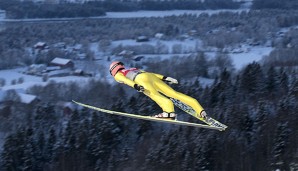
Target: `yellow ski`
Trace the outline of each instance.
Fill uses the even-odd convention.
[[[168,120],[156,118],[148,116],[144,116],[140,115],[127,113],[115,111],[108,110],[100,108],[85,104],[72,100],[75,103],[81,106],[95,110],[110,114],[123,116],[131,118],[140,119],[145,120],[158,122],[167,123],[178,125],[189,126],[203,128],[212,129],[221,131],[225,130],[221,127],[217,127],[208,125],[194,123],[181,121],[175,120]]]

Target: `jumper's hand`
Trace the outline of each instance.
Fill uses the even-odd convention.
[[[134,84],[134,88],[139,92],[144,92],[145,90],[143,86],[136,84]]]
[[[169,77],[167,77],[163,80],[166,81],[170,84],[178,84],[178,81],[176,79]]]

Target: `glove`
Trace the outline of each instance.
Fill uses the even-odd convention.
[[[162,79],[170,84],[178,84],[178,81],[176,79],[169,77],[165,77]]]
[[[139,92],[144,92],[145,90],[143,86],[136,84],[134,84],[134,88]]]

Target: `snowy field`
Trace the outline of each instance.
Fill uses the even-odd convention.
[[[270,52],[274,49],[271,47],[266,47],[256,46],[258,47],[251,48],[250,52],[246,53],[239,53],[229,54],[233,62],[235,68],[239,70],[246,66],[248,64],[254,61],[256,62],[260,62],[261,61],[263,56],[266,56],[270,54]]]
[[[0,90],[9,90],[14,89],[20,91],[18,92],[22,92],[35,85],[45,85],[49,82],[51,81],[60,82],[68,82],[73,81],[82,83],[87,81],[87,80],[91,78],[87,77],[71,76],[61,77],[56,77],[48,78],[50,79],[46,82],[42,82],[42,77],[29,75],[22,73],[22,72],[26,70],[26,67],[22,67],[22,68],[11,69],[7,70],[0,70],[0,78],[5,79],[5,86],[1,87]],[[23,83],[20,84],[16,83],[17,84],[12,84],[13,80],[17,81],[18,80],[22,78],[23,79]]]
[[[177,10],[159,11],[146,11],[128,12],[107,12],[105,17],[103,18],[132,18],[151,17],[160,17],[173,16],[186,15],[190,14],[193,15],[197,15],[197,16],[203,13],[206,13],[210,15],[215,14],[222,12],[239,12],[248,11],[248,9],[240,9],[238,10]]]
[[[142,43],[137,42],[134,40],[120,40],[112,42],[112,46],[116,47],[120,45],[125,46],[135,46],[143,44],[148,44],[154,46],[159,42],[160,43],[167,46],[169,50],[169,54],[153,54],[147,55],[149,54],[142,55],[147,58],[158,57],[161,59],[166,59],[171,57],[175,55],[176,56],[185,56],[185,54],[195,52],[199,49],[199,51],[204,49],[200,40],[196,39],[187,39],[182,41],[178,40],[165,41],[153,39],[148,42]],[[250,49],[248,50],[243,50],[243,52],[239,53],[228,53],[228,54],[231,58],[233,62],[235,69],[239,70],[246,65],[254,61],[258,62],[259,61],[261,60],[263,56],[269,55],[270,53],[273,49],[272,47],[256,46],[249,46],[247,45],[242,48],[245,49]],[[184,53],[180,54],[173,54],[173,46],[176,45],[181,45],[181,51]],[[216,52],[206,52],[207,57],[212,58],[215,56]]]

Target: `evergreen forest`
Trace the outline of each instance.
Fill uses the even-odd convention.
[[[6,137],[1,156],[3,170],[128,170],[241,170],[245,171],[260,170],[297,170],[297,131],[298,122],[296,113],[298,108],[298,88],[297,71],[280,68],[262,66],[257,63],[251,63],[236,75],[224,70],[211,86],[202,87],[199,81],[187,84],[177,85],[174,89],[192,96],[199,100],[209,114],[230,127],[224,132],[219,131],[151,122],[110,115],[83,108],[76,110],[68,116],[63,116],[63,112],[55,107],[55,99],[69,98],[85,102],[89,104],[117,111],[146,115],[160,112],[160,108],[144,95],[138,93],[128,97],[125,87],[119,86],[110,86],[100,81],[91,81],[87,87],[81,87],[77,84],[64,85],[56,83],[50,84],[43,88],[34,87],[34,91],[41,97],[47,96],[47,100],[40,103],[25,113],[21,105],[16,104],[11,117],[15,122],[20,122],[18,114],[23,116],[22,121],[10,135]],[[180,119],[191,122],[199,121],[177,110]],[[6,123],[13,127],[13,123]]]
[[[14,171],[18,170],[35,171],[128,171],[135,170],[146,171],[150,170],[163,171],[191,171],[195,170],[214,171],[291,171],[298,170],[298,81],[297,77],[298,53],[298,12],[294,9],[296,1],[290,0],[284,1],[286,5],[273,5],[267,10],[269,0],[255,0],[252,7],[257,10],[237,12],[224,12],[213,14],[170,16],[169,17],[97,19],[86,18],[77,20],[32,22],[14,21],[0,23],[0,69],[8,69],[27,66],[37,63],[44,63],[60,55],[72,56],[58,49],[52,49],[45,53],[38,54],[33,59],[30,50],[37,41],[45,41],[50,45],[60,41],[69,44],[83,44],[83,49],[89,56],[85,63],[92,63],[95,55],[91,53],[88,45],[92,43],[100,43],[102,48],[114,40],[133,39],[141,35],[152,37],[157,33],[163,33],[169,41],[190,30],[197,30],[195,37],[201,39],[204,47],[216,47],[219,51],[215,60],[206,60],[206,51],[201,49],[180,59],[174,56],[168,59],[149,60],[133,63],[138,67],[178,79],[180,84],[171,86],[176,90],[196,98],[210,116],[229,126],[227,130],[222,132],[214,130],[204,129],[145,121],[115,116],[76,106],[67,111],[56,102],[70,102],[74,100],[95,106],[116,111],[146,115],[156,114],[161,112],[159,107],[146,96],[125,85],[119,84],[112,84],[106,79],[107,67],[99,67],[95,70],[105,76],[101,79],[90,79],[87,83],[71,82],[66,83],[50,81],[44,86],[37,85],[30,88],[27,93],[37,95],[40,100],[37,104],[29,105],[21,103],[15,91],[11,90],[6,97],[10,104],[11,108],[0,108],[0,132],[6,135],[0,153],[0,171]],[[224,51],[225,47],[251,42],[264,46],[269,43],[274,50],[260,62],[249,63],[240,70],[235,70]],[[152,48],[146,46],[128,47],[118,46],[111,54],[127,48],[136,49],[136,53],[151,52]],[[199,123],[201,122],[176,108],[179,120]],[[206,85],[199,80],[203,77],[213,80],[211,84]],[[19,18],[13,11],[22,11],[16,6],[9,15],[13,18]],[[218,72],[210,74],[209,69],[218,68]],[[94,9],[95,13],[99,12],[104,14],[105,10]],[[8,1],[1,0],[0,3],[7,5]],[[270,0],[276,4],[280,1]]]

